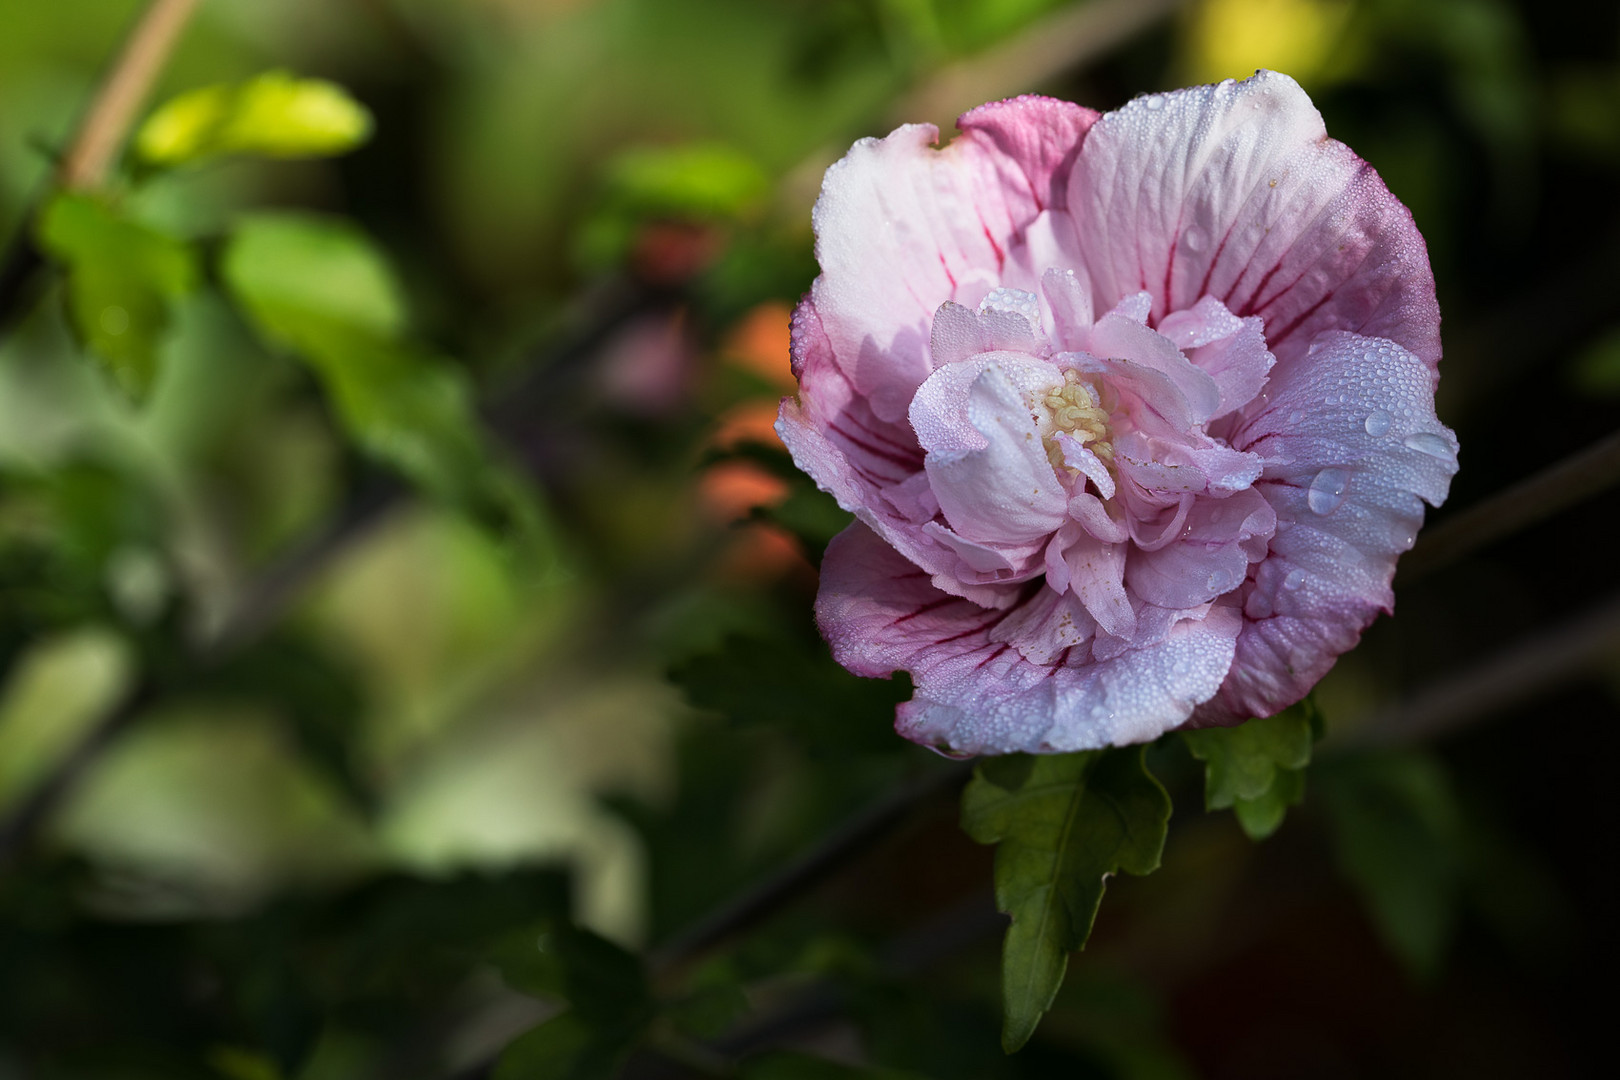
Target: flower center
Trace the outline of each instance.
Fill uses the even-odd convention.
[[[1067,433],[1107,464],[1112,464],[1113,448],[1109,437],[1108,412],[1102,405],[1099,392],[1082,381],[1077,371],[1067,370],[1062,384],[1049,389],[1041,401],[1051,416],[1051,430],[1042,435],[1049,459],[1057,470],[1067,470],[1071,475],[1078,471],[1068,466],[1055,436]]]

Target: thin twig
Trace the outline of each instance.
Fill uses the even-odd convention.
[[[198,0],[152,0],[136,23],[98,91],[79,128],[62,159],[58,172],[59,185],[70,191],[98,187],[125,140],[136,115],[195,10]]]
[[[886,115],[885,129],[902,123],[928,121],[947,131],[961,113],[979,104],[1035,90],[1066,74],[1078,70],[1183,7],[1188,0],[1093,0],[1057,11],[989,49],[943,67],[901,98]],[[822,145],[784,176],[777,201],[779,211],[799,221],[816,197],[824,174],[844,150],[840,147]]]
[[[1398,583],[1408,585],[1487,546],[1596,495],[1620,482],[1620,433],[1615,433],[1477,504],[1422,533],[1417,546],[1401,560]]]
[[[762,923],[805,895],[910,817],[919,806],[965,783],[970,767],[966,762],[932,772],[865,808],[808,851],[765,880],[652,951],[648,958],[649,967],[660,976],[670,975]]]
[[[123,144],[134,119],[196,7],[198,0],[152,0],[134,25],[85,112],[60,161],[55,178],[56,185],[68,190],[83,190],[100,186],[114,157]],[[31,296],[28,286],[44,260],[32,238],[38,209],[26,211],[0,263],[0,335],[15,324]]]
[[[1094,0],[1059,10],[995,46],[962,61],[945,66],[914,91],[902,97],[889,114],[894,123],[928,120],[947,126],[961,113],[979,104],[1033,90],[1083,66],[1159,22],[1185,4],[1186,0]]]
[[[1548,632],[1538,632],[1456,673],[1439,679],[1401,703],[1362,722],[1347,724],[1324,745],[1324,750],[1340,750],[1378,746],[1411,745],[1429,742],[1585,676],[1620,652],[1620,595],[1616,595],[1583,615]]]

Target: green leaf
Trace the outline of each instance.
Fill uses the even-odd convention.
[[[631,1046],[603,1039],[596,1030],[573,1012],[565,1012],[518,1037],[502,1053],[492,1075],[493,1080],[609,1080],[617,1076]]]
[[[234,153],[290,158],[329,156],[346,152],[367,140],[373,127],[370,112],[341,87],[326,80],[298,78],[284,71],[271,71],[237,85],[220,84],[201,88],[176,96],[153,113],[137,132],[134,145],[139,158],[151,165],[172,166]]]
[[[750,1058],[742,1065],[740,1073],[741,1080],[922,1080],[917,1074],[881,1068],[855,1067],[804,1054],[789,1052],[774,1052]]]
[[[1586,394],[1610,398],[1620,396],[1620,326],[1611,329],[1583,349],[1570,365],[1571,379],[1576,389]]]
[[[1309,763],[1318,723],[1317,711],[1308,698],[1270,717],[1252,719],[1236,727],[1183,731],[1181,736],[1193,756],[1206,763],[1205,805],[1207,810],[1232,808],[1250,839],[1264,839],[1279,827],[1288,806],[1298,804],[1304,796],[1304,769]]]
[[[491,956],[508,985],[523,993],[566,1000],[580,1017],[596,1029],[624,1032],[637,1031],[652,1018],[653,1000],[641,959],[604,937],[560,919],[511,937],[493,950]]]
[[[742,214],[769,195],[770,181],[758,164],[740,151],[723,145],[700,144],[670,147],[641,147],[624,151],[609,164],[605,181],[610,203],[623,211],[646,216],[675,216],[700,219],[726,219]]]
[[[1024,1046],[1061,985],[1069,952],[1083,948],[1091,930],[1108,875],[1121,870],[1141,876],[1158,868],[1172,805],[1164,789],[1146,769],[1143,749],[1120,749],[1062,755],[1014,756],[991,759],[979,765],[963,796],[962,826],[977,842],[998,844],[994,866],[998,910],[1012,916],[1003,951],[1004,1049],[1010,1053]]]
[[[656,1011],[640,958],[598,935],[560,920],[532,939],[527,953],[506,949],[497,954],[497,962],[509,984],[526,992],[565,998],[571,1009],[516,1039],[503,1054],[494,1073],[495,1080],[557,1077],[561,1080],[595,1080],[616,1075],[626,1056],[643,1034]]]
[[[343,334],[392,340],[404,334],[407,318],[403,292],[387,259],[357,227],[338,219],[292,213],[266,212],[243,217],[232,234],[221,267],[227,284],[266,335],[297,350],[324,352],[331,348],[330,337]]]
[[[1447,775],[1437,759],[1413,752],[1384,752],[1337,758],[1318,769],[1318,787],[1336,837],[1341,867],[1362,894],[1374,923],[1393,952],[1415,976],[1426,977],[1436,974],[1453,929],[1462,886],[1462,821]]]
[[[496,523],[531,531],[537,528],[533,506],[520,479],[494,464],[475,420],[471,392],[459,368],[404,339],[407,317],[402,291],[388,262],[361,231],[347,223],[307,215],[268,213],[246,217],[232,234],[222,259],[222,276],[234,298],[266,338],[302,356],[319,377],[347,434],[370,456],[391,465],[429,491]]]
[[[68,306],[75,333],[132,399],[140,400],[149,390],[157,374],[158,352],[171,323],[172,304],[196,287],[198,272],[195,252],[182,241],[124,217],[96,197],[65,192],[51,200],[40,216],[37,237],[42,249],[66,268]]]
[[[858,679],[836,664],[820,641],[803,642],[786,638],[737,636],[726,639],[719,650],[689,659],[671,671],[671,680],[684,690],[692,705],[722,714],[738,725],[758,724],[791,731],[815,749],[845,757],[852,751],[899,752],[892,731],[893,709],[911,693],[908,680]]]

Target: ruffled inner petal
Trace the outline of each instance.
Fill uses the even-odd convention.
[[[1045,538],[1062,524],[1068,497],[1045,452],[1038,425],[1026,398],[999,365],[989,364],[973,382],[966,396],[966,420],[984,445],[976,448],[930,449],[924,465],[945,518],[960,535],[974,541],[995,544],[1019,544]]]

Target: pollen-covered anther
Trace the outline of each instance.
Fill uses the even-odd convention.
[[[1063,383],[1048,390],[1041,402],[1050,416],[1050,430],[1043,433],[1043,440],[1049,458],[1055,469],[1074,475],[1077,471],[1066,464],[1062,449],[1055,436],[1068,433],[1105,463],[1112,463],[1113,453],[1108,424],[1109,414],[1100,401],[1100,394],[1082,380],[1076,370],[1067,370]]]

